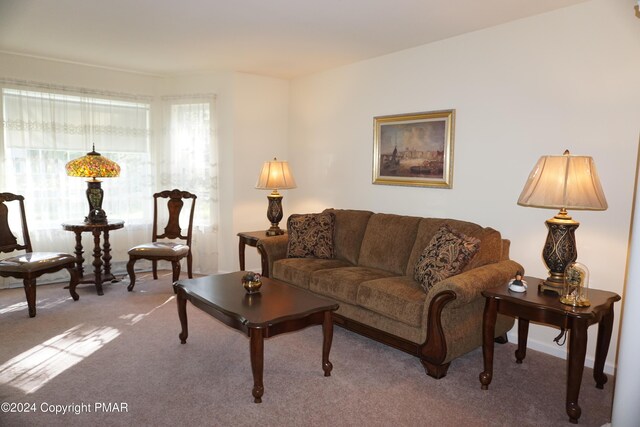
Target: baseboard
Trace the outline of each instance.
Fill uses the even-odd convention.
[[[565,360],[567,359],[567,350],[566,346],[559,346],[555,344],[541,341],[529,337],[527,341],[527,348],[545,353],[559,358]],[[615,365],[607,361],[605,361],[604,372],[609,375],[615,375]],[[509,342],[516,343],[518,342],[518,338],[517,331],[512,330],[507,333]],[[594,363],[594,357],[587,353],[585,360],[585,366],[593,369]]]

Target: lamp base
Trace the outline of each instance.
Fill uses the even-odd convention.
[[[282,235],[284,234],[284,230],[280,229],[277,223],[276,225],[272,225],[266,232],[266,235],[269,236],[273,236]]]
[[[577,256],[577,251],[575,239],[575,231],[578,227],[579,223],[571,218],[563,208],[559,214],[546,221],[546,225],[548,229],[548,233],[542,255],[545,263],[549,271],[549,277],[539,285],[539,290],[543,291],[547,290],[562,295],[564,283],[565,269],[568,265],[576,260]]]
[[[90,210],[89,215],[85,218],[84,222],[88,224],[102,224],[107,223],[107,217],[105,211],[101,209],[94,209]]]
[[[563,294],[563,284],[559,284],[555,282],[553,282],[548,279],[547,280],[540,282],[538,286],[538,291],[541,292],[551,292],[555,293],[559,296]]]
[[[90,224],[102,224],[107,222],[107,217],[105,211],[101,208],[102,204],[104,192],[101,188],[101,181],[94,178],[91,180],[87,181],[87,187],[86,194],[89,205],[89,213],[83,222]]]
[[[272,236],[281,235],[285,232],[279,228],[278,224],[282,220],[283,216],[282,203],[282,195],[279,194],[277,190],[273,190],[271,194],[267,196],[269,203],[268,205],[267,216],[272,226],[266,232],[266,236]]]

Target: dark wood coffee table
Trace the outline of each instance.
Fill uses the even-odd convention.
[[[339,307],[335,302],[315,295],[309,292],[273,279],[262,278],[263,283],[259,293],[247,294],[240,281],[244,272],[230,273],[177,281],[174,285],[177,295],[178,314],[180,319],[182,330],[179,336],[181,343],[185,345],[188,334],[186,304],[187,300],[200,309],[229,326],[247,334],[250,339],[250,359],[254,382],[252,393],[255,403],[260,403],[264,390],[263,381],[264,339],[283,333],[300,330],[308,326],[322,324],[323,333],[322,366],[325,376],[330,376],[332,366],[329,357],[333,334],[332,312]]]

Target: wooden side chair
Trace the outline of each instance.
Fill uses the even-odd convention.
[[[23,196],[10,193],[0,193],[0,253],[7,253],[15,251],[24,250],[24,254],[0,260],[0,276],[23,279],[30,318],[36,316],[36,279],[43,274],[53,273],[66,268],[70,275],[69,291],[74,301],[80,299],[75,289],[79,280],[79,276],[75,267],[76,260],[73,255],[63,253],[47,252],[33,252],[26,219]],[[10,202],[18,202],[22,227],[22,236],[23,244],[19,244],[9,225],[9,208],[6,204]]]
[[[193,221],[196,200],[197,196],[189,192],[176,189],[162,191],[153,195],[154,201],[154,209],[152,242],[136,246],[128,251],[129,259],[127,266],[127,270],[130,280],[128,291],[132,291],[135,284],[134,264],[139,259],[152,260],[153,279],[157,281],[157,262],[161,260],[170,261],[172,265],[172,277],[173,283],[179,279],[180,271],[180,262],[185,256],[187,260],[188,277],[192,279],[192,254],[191,250]],[[158,199],[168,199],[167,204],[169,215],[167,223],[161,235],[158,230]],[[180,225],[180,214],[184,205],[184,200],[191,200],[190,212],[188,226],[185,236]],[[158,239],[176,240],[185,242],[169,242],[165,241],[159,242]]]

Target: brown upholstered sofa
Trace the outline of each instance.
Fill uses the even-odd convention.
[[[509,241],[502,239],[498,231],[468,222],[450,219],[424,218],[377,213],[367,211],[326,209],[323,213],[333,213],[333,253],[330,259],[287,257],[289,235],[275,236],[260,240],[256,245],[268,262],[268,276],[336,300],[340,306],[333,316],[336,324],[407,352],[419,357],[428,375],[438,379],[445,376],[452,360],[482,345],[482,316],[485,303],[480,291],[509,281],[523,267],[509,258]],[[414,279],[414,267],[436,232],[445,224],[451,229],[480,240],[479,249],[460,273],[435,283],[427,292]],[[499,316],[496,326],[495,338],[506,340],[506,333],[514,324],[513,318]]]

